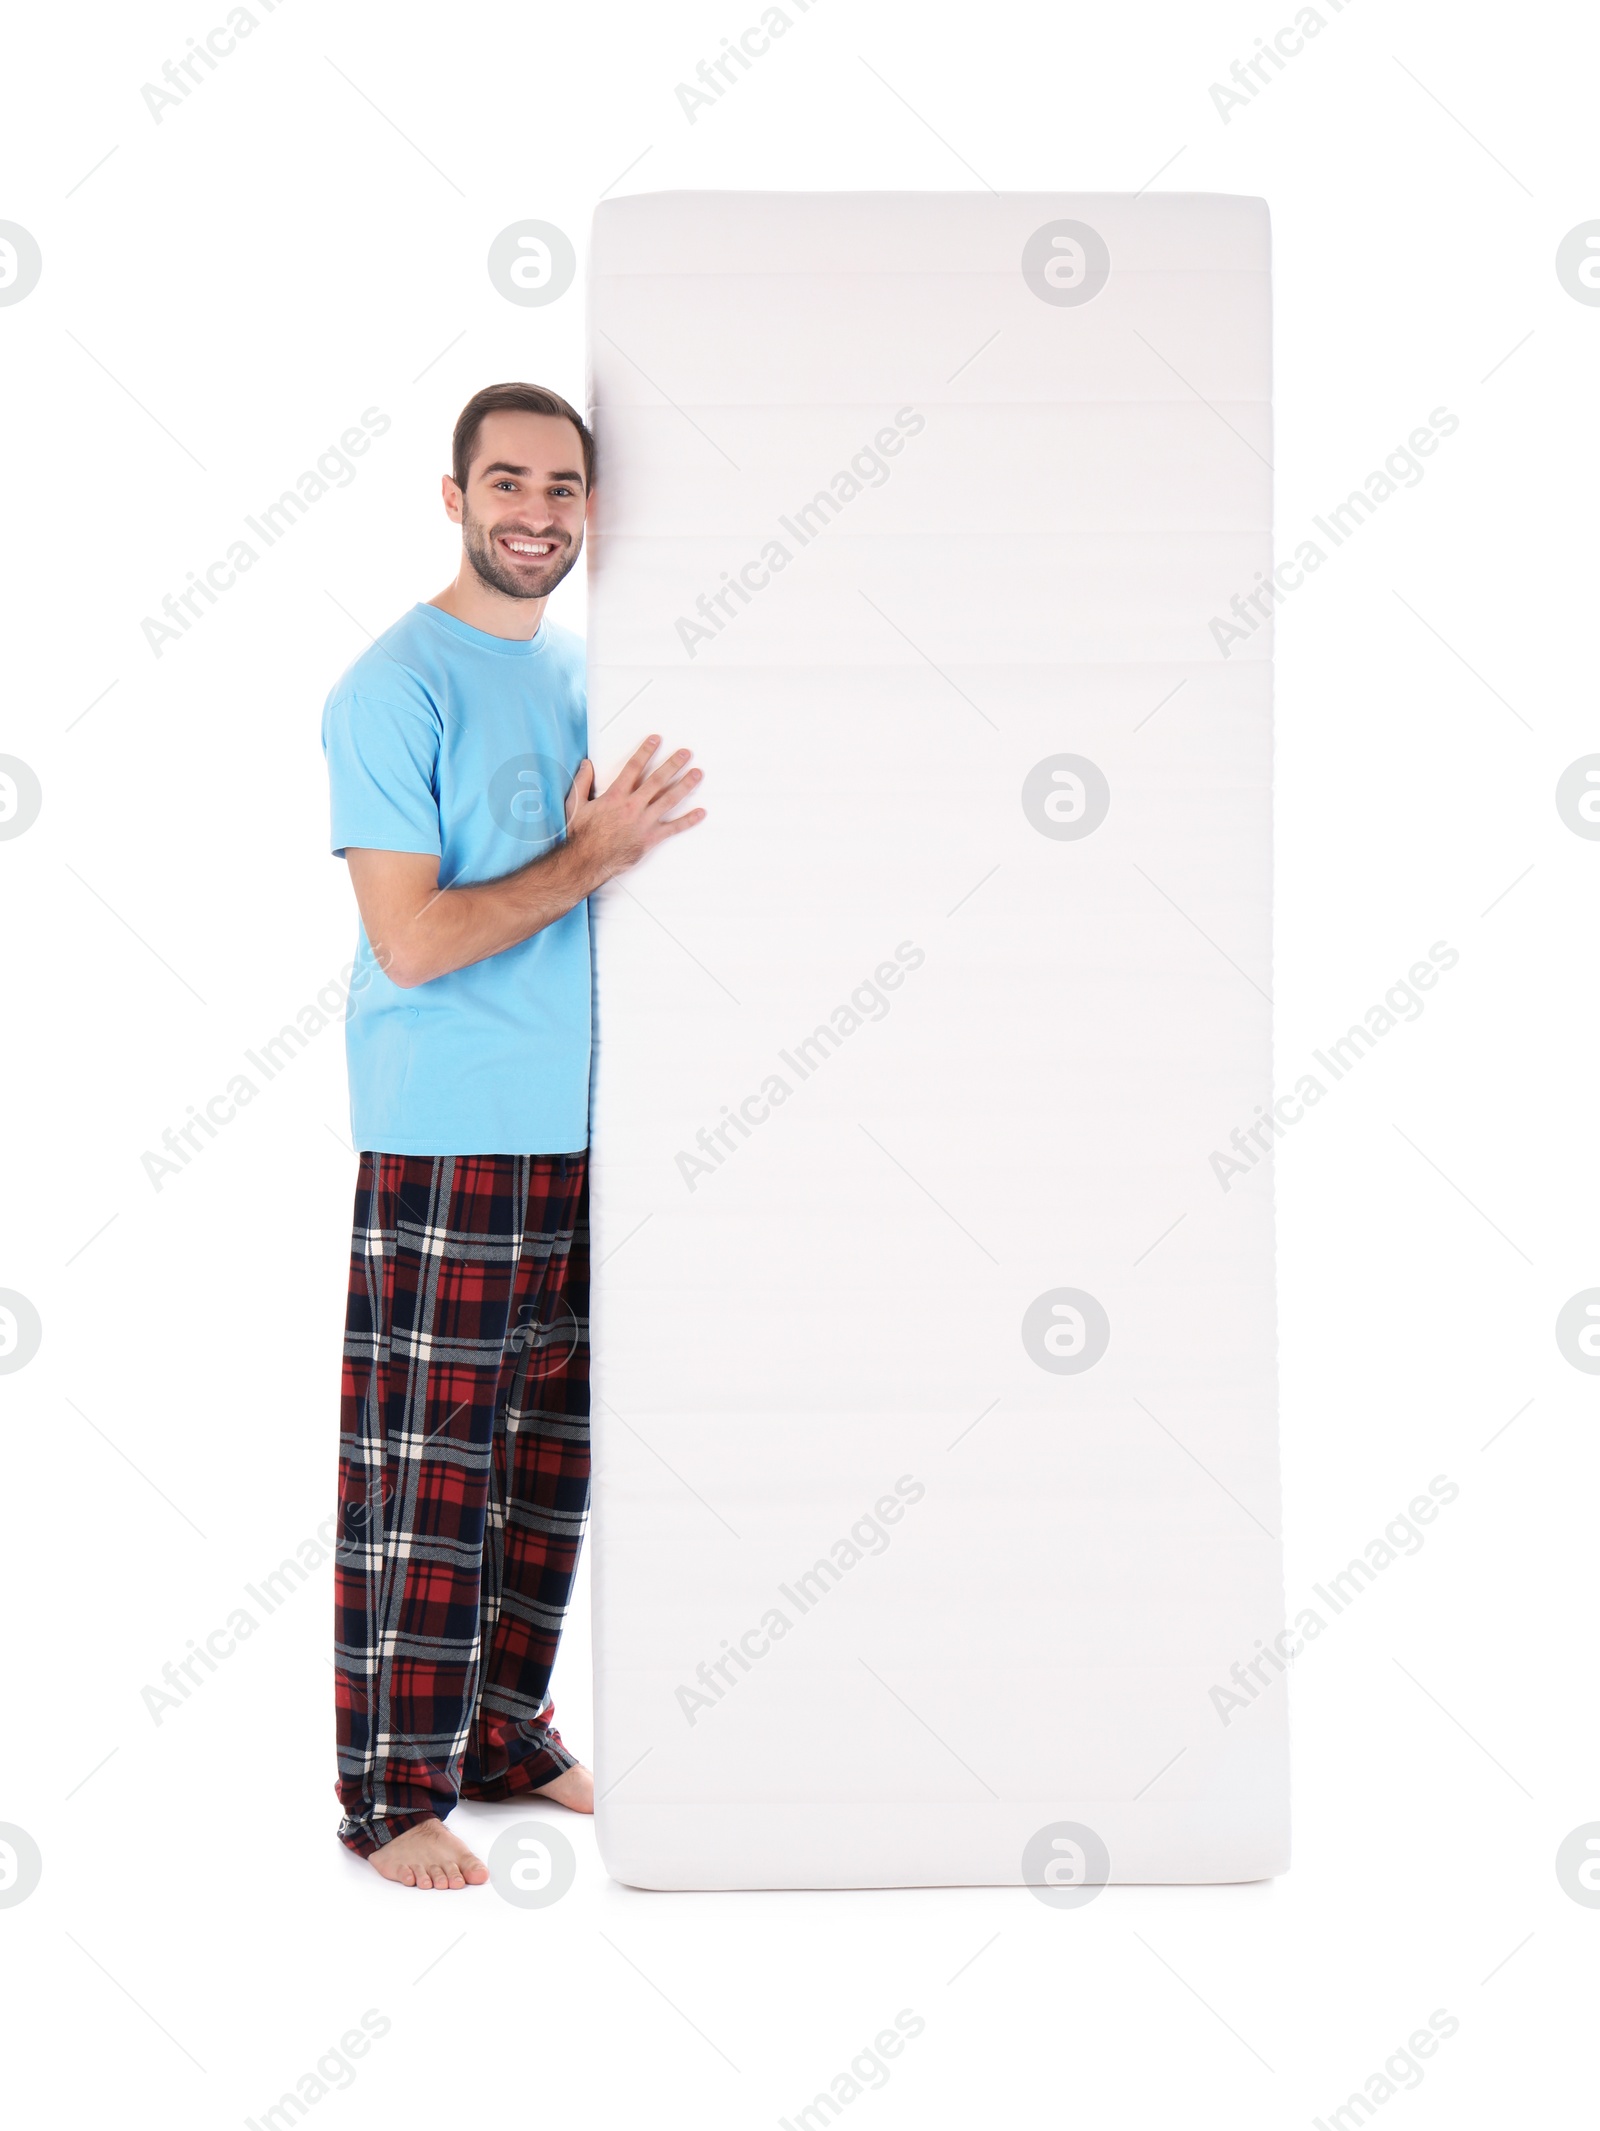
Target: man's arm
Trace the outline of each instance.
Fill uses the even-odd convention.
[[[689,795],[703,773],[684,769],[690,751],[680,750],[646,774],[660,738],[653,735],[640,746],[605,793],[594,795],[594,769],[587,757],[580,765],[567,800],[567,837],[563,843],[517,871],[492,882],[462,887],[440,886],[438,859],[413,853],[351,847],[345,854],[362,921],[378,964],[399,987],[412,988],[515,946],[566,914],[606,880],[634,865],[655,845],[703,820],[703,807],[667,820],[671,808]]]

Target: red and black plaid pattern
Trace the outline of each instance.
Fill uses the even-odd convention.
[[[335,1652],[341,1840],[365,1856],[426,1815],[445,1816],[461,1796],[499,1801],[545,1785],[575,1762],[554,1727],[548,1683],[574,1579],[590,1499],[587,1156],[409,1156],[362,1153],[356,1194],[343,1370]]]

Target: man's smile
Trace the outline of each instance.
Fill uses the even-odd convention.
[[[521,560],[535,560],[542,559],[556,552],[560,543],[550,536],[533,536],[516,533],[496,533],[496,541],[507,553]]]

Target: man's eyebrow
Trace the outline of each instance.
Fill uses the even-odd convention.
[[[517,476],[531,475],[532,468],[504,462],[494,462],[481,470],[484,476],[500,473],[505,473]],[[546,478],[553,481],[574,482],[582,483],[583,475],[576,470],[563,470],[551,473]]]

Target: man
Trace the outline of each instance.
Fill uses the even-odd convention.
[[[343,1371],[335,1646],[342,1840],[394,1882],[432,1890],[484,1883],[487,1869],[444,1824],[458,1798],[501,1800],[535,1794],[592,1812],[593,1781],[556,1732],[548,1684],[587,1517],[589,1478],[587,1169],[591,979],[586,897],[664,840],[700,822],[704,808],[671,814],[701,779],[682,749],[652,768],[660,736],[647,737],[603,794],[587,756],[583,644],[545,619],[546,601],[580,555],[593,478],[593,441],[579,414],[553,391],[510,383],[479,391],[460,414],[442,498],[463,550],[456,581],[387,630],[337,683],[323,712],[335,855],[345,856],[362,920],[346,1027],[353,1133],[359,1156]]]

